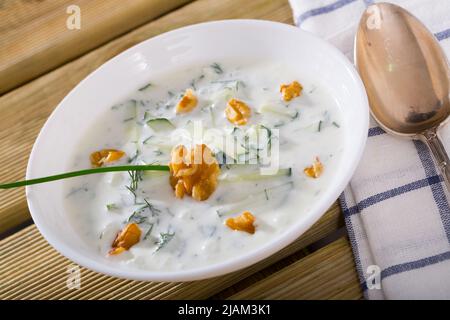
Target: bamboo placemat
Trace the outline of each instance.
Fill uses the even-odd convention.
[[[351,247],[347,238],[341,238],[305,258],[293,263],[287,267],[230,297],[231,299],[318,299],[325,296],[329,299],[362,299],[362,295],[357,276],[354,270],[355,266],[352,258]]]
[[[5,92],[50,70],[122,34],[190,1],[191,0],[134,0],[130,1],[114,0],[103,0],[99,1],[85,0],[53,0],[49,1],[3,1],[4,4],[0,7],[0,94]],[[66,28],[66,22],[69,15],[66,10],[70,6],[79,6],[81,27],[78,31]]]
[[[78,4],[85,11],[91,33],[84,33],[67,35],[64,30],[52,31],[51,27],[36,31],[43,38],[48,37],[48,48],[32,41],[24,41],[17,57],[11,56],[11,49],[5,50],[6,46],[0,46],[0,93],[5,92],[0,98],[0,149],[2,153],[0,160],[0,181],[18,180],[23,178],[31,147],[40,129],[49,115],[63,97],[88,74],[110,58],[137,43],[166,31],[183,26],[204,21],[237,18],[267,19],[292,24],[290,7],[287,0],[199,0],[190,2],[181,0],[135,0],[127,3],[127,10],[113,10],[113,6],[123,9],[123,2],[116,0],[90,1],[40,0],[38,10],[28,11],[29,2],[7,2],[8,6],[0,9],[0,44],[11,46],[14,39],[26,38],[28,29],[44,23],[55,26],[62,22],[58,11],[68,4]],[[339,206],[335,203],[320,221],[294,243],[266,260],[238,272],[212,279],[185,283],[160,283],[131,281],[109,277],[81,268],[81,289],[72,291],[66,287],[67,268],[74,264],[60,255],[46,243],[34,225],[21,228],[30,219],[23,190],[0,191],[0,234],[15,228],[20,230],[0,241],[0,299],[188,299],[213,298],[347,298],[360,299],[361,295],[348,243],[345,237],[334,241],[335,235],[344,226]],[[69,48],[72,52],[66,52],[70,40],[76,39],[76,45]],[[106,8],[110,8],[105,17],[97,17]],[[18,30],[14,35],[13,26]],[[26,67],[32,68],[27,74]]]
[[[75,265],[72,262],[58,254],[42,237],[34,225],[28,227],[1,241],[0,242],[0,299],[144,299],[198,299],[207,298],[244,279],[252,276],[256,272],[266,268],[266,275],[272,273],[270,266],[317,241],[341,227],[343,223],[339,207],[335,204],[320,221],[315,224],[312,228],[292,244],[269,258],[248,268],[224,276],[206,280],[182,283],[164,283],[142,282],[119,279],[102,275],[81,267],[81,290],[71,290],[66,287],[67,273],[67,267]],[[340,266],[332,262],[329,267],[330,269],[345,270],[354,261],[350,259],[346,265]],[[350,281],[352,285],[356,285],[354,281]]]

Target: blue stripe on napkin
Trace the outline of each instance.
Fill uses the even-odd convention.
[[[442,186],[438,183],[442,182],[442,178],[438,175],[434,175],[396,188],[389,190],[385,192],[374,195],[365,199],[361,201],[356,205],[347,209],[348,210],[343,210],[343,214],[348,216],[356,214],[369,207],[386,200],[406,193],[426,187],[430,186],[433,188],[434,185],[437,185],[442,188]],[[444,205],[442,212],[446,212]],[[448,209],[448,203],[447,206]]]
[[[442,31],[435,34],[436,38],[440,41],[450,38],[450,29],[448,29],[443,31]]]
[[[439,211],[444,229],[446,233],[447,238],[450,244],[450,209],[446,194],[443,187],[440,183],[430,185],[432,194]],[[436,176],[437,174],[433,159],[429,149],[424,143],[420,141],[414,140],[414,144],[416,148],[423,167],[425,171],[427,178],[432,176]]]
[[[313,9],[310,10],[303,13],[299,16],[297,17],[296,22],[297,20],[297,25],[299,25],[309,18],[312,17],[321,15],[332,12],[358,0],[339,0],[331,4]]]

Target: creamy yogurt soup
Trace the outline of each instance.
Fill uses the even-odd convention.
[[[341,160],[343,141],[341,114],[338,104],[317,79],[303,76],[294,72],[287,66],[267,62],[229,63],[225,61],[196,66],[174,74],[160,75],[122,101],[111,107],[81,139],[71,169],[80,169],[93,165],[156,164],[167,165],[172,159],[173,148],[184,144],[186,153],[203,143],[211,152],[214,162],[207,167],[197,168],[199,188],[192,188],[181,175],[168,180],[171,173],[150,171],[119,172],[87,176],[66,181],[67,204],[73,223],[81,235],[97,253],[130,268],[167,271],[194,268],[220,262],[246,253],[265,244],[272,238],[283,232],[309,210],[333,178],[335,169]],[[200,177],[207,169],[211,172]]]

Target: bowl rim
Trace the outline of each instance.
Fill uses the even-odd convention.
[[[303,234],[324,215],[326,211],[338,197],[349,182],[362,156],[367,138],[367,134],[361,134],[355,147],[354,155],[346,165],[347,171],[344,175],[345,179],[341,179],[337,184],[334,192],[330,193],[327,198],[322,198],[319,205],[314,212],[307,215],[303,223],[293,226],[264,245],[256,248],[247,253],[228,260],[198,268],[167,272],[139,269],[116,268],[90,259],[79,253],[71,247],[59,241],[46,227],[43,218],[39,213],[40,209],[34,205],[33,200],[29,196],[31,191],[30,187],[26,187],[26,197],[31,216],[39,231],[51,246],[64,256],[79,265],[100,273],[119,278],[143,281],[166,281],[175,282],[199,280],[227,274],[244,268],[254,264],[274,254],[293,242]],[[78,88],[95,74],[102,71],[104,67],[113,61],[121,59],[126,56],[151,42],[160,41],[167,37],[180,32],[193,31],[199,28],[204,28],[214,24],[223,25],[235,25],[244,24],[259,25],[263,28],[276,28],[296,31],[321,42],[330,54],[338,57],[353,79],[359,92],[358,103],[366,107],[362,111],[361,127],[367,132],[369,125],[369,111],[367,95],[363,84],[354,66],[343,53],[329,43],[315,35],[294,26],[283,23],[264,20],[244,19],[233,19],[229,20],[220,20],[195,24],[172,30],[143,41],[131,47],[110,59],[89,74],[66,95],[53,111],[41,129],[32,149],[29,159],[26,172],[26,179],[30,179],[33,168],[33,162],[38,152],[40,143],[49,125],[65,103]]]

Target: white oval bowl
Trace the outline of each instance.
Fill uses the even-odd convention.
[[[79,265],[109,275],[129,279],[150,281],[190,281],[222,275],[251,265],[275,253],[298,238],[320,218],[338,197],[348,183],[361,157],[367,136],[369,114],[367,97],[362,83],[353,66],[341,52],[316,36],[289,25],[265,21],[249,20],[230,20],[204,23],[175,30],[145,41],[127,50],[109,61],[92,73],[70,92],[53,112],[42,129],[31,152],[26,175],[27,179],[64,172],[69,167],[70,155],[79,142],[80,137],[107,108],[125,97],[148,81],[149,75],[175,71],[187,65],[200,64],[205,61],[257,57],[285,63],[299,73],[299,78],[309,75],[320,75],[320,79],[338,103],[343,112],[344,158],[340,163],[330,184],[309,212],[299,216],[298,221],[282,234],[271,239],[263,246],[245,254],[223,262],[194,269],[175,271],[150,271],[127,268],[110,261],[88,246],[70,223],[68,215],[64,208],[64,195],[61,181],[27,187],[26,191],[29,208],[34,222],[47,241],[59,252]]]

